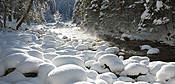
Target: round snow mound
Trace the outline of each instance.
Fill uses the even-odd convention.
[[[124,69],[124,65],[120,59],[119,59],[117,55],[111,54],[106,54],[102,56],[98,59],[98,60],[101,65],[107,65],[110,69],[112,72],[120,72]]]
[[[127,65],[124,70],[126,71],[127,75],[134,76],[136,76],[140,74],[144,74],[148,73],[148,68],[145,66],[138,63],[131,63]]]
[[[87,80],[86,71],[81,67],[76,65],[70,64],[66,64],[68,65],[64,65],[56,68],[51,71],[48,75],[48,84],[70,84],[80,81],[85,81]]]
[[[68,55],[64,55],[66,56],[58,56],[54,58],[53,59],[52,61],[54,65],[58,67],[59,66],[61,66],[67,64],[73,64],[83,67],[85,67],[84,62],[84,61],[77,57],[72,56]]]

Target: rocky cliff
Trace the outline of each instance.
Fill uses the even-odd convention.
[[[109,35],[116,38],[121,37],[122,37],[124,41],[126,37],[131,39],[150,40],[162,41],[173,45],[175,44],[175,1],[173,0],[77,0],[75,6],[73,18],[73,22],[85,29],[89,31],[94,31],[99,35]]]

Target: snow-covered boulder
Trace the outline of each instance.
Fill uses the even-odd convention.
[[[22,62],[20,63],[16,66],[16,70],[22,73],[36,72],[38,72],[39,65],[43,63],[44,61],[40,59],[34,57],[30,57],[28,58]]]
[[[51,60],[56,57],[59,56],[55,53],[44,53],[43,55],[45,59],[47,59]]]
[[[147,53],[149,55],[158,54],[160,52],[158,48],[152,48],[148,50]]]
[[[120,72],[124,69],[124,65],[120,59],[119,59],[117,55],[111,54],[106,54],[102,56],[98,59],[98,60],[101,65],[107,65],[110,69],[111,71],[116,73]]]
[[[0,79],[8,82],[17,82],[18,81],[26,79],[25,78],[25,76],[21,73],[15,70],[15,71],[12,72],[8,74],[8,75],[1,78]]]
[[[105,70],[103,66],[101,66],[99,62],[94,62],[96,63],[93,63],[90,69],[93,70],[94,70],[100,73],[108,72],[110,71],[106,68]]]
[[[87,79],[86,71],[81,67],[76,65],[70,64],[66,64],[68,65],[64,65],[56,68],[51,71],[48,75],[48,84],[59,84],[57,83],[62,84],[71,84],[75,82],[82,81],[86,81]]]
[[[29,57],[28,55],[21,53],[17,53],[9,55],[3,59],[4,64],[7,69],[10,68],[15,68],[17,64],[21,63],[23,61]]]
[[[84,50],[88,50],[88,46],[87,45],[79,44],[75,47],[75,49],[80,51]]]
[[[28,56],[32,56],[37,58],[42,59],[44,58],[42,54],[43,53],[37,50],[29,50],[27,53],[30,55]]]
[[[130,57],[130,58],[123,61],[124,64],[127,65],[131,63],[138,63],[146,65],[148,65],[150,60],[148,57],[134,56]]]
[[[106,49],[105,48],[105,52],[111,54],[117,53],[121,50],[117,47],[110,47]]]
[[[68,55],[63,55],[65,56],[58,56],[54,58],[53,59],[52,61],[55,66],[57,67],[68,64],[74,64],[80,66],[84,68],[85,66],[84,61],[81,59],[77,57]]]
[[[154,62],[150,62],[148,68],[149,66],[150,73],[154,75],[156,75],[156,73],[160,70],[162,66],[168,64],[166,62],[158,61],[152,61]]]
[[[160,70],[156,73],[157,80],[162,82],[166,82],[164,81],[169,80],[175,77],[175,65],[171,64],[167,64],[167,65],[162,66]]]
[[[48,73],[55,68],[56,68],[56,66],[52,64],[46,63],[44,63],[40,65],[39,68],[38,72],[38,76],[43,82],[44,83],[45,83],[47,78],[48,78]]]
[[[151,46],[147,45],[144,45],[140,46],[140,49],[143,50],[148,50],[152,48]]]
[[[97,61],[93,60],[88,60],[90,61],[86,61],[85,64],[86,67],[90,68],[93,64],[94,63]]]
[[[98,51],[105,51],[106,48],[107,50],[108,46],[104,45],[100,45],[102,46],[96,46],[95,50],[96,49]]]
[[[131,63],[127,65],[126,66],[124,69],[126,71],[127,75],[132,76],[138,76],[140,74],[147,74],[148,72],[148,68],[145,66],[138,63]]]
[[[105,81],[109,84],[112,84],[113,83],[113,79],[110,75],[106,74],[101,74],[97,76],[97,79],[101,79]]]
[[[137,76],[137,81],[143,81],[151,83],[155,82],[156,78],[154,75],[150,74],[145,74],[147,75],[142,75],[138,77]]]
[[[116,80],[120,81],[129,82],[135,82],[135,80],[129,77],[120,77]]]
[[[86,71],[88,78],[95,80],[98,74],[95,70],[88,70]]]
[[[95,55],[95,59],[98,60],[98,58],[105,54],[108,54],[104,51],[99,51],[101,52],[97,52]]]

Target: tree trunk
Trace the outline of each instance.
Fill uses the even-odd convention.
[[[27,10],[25,14],[24,12],[24,14],[18,22],[18,23],[16,27],[17,31],[19,28],[25,20],[32,7],[33,3],[34,0],[31,0],[30,2]]]
[[[3,25],[4,29],[6,27],[6,23],[7,11],[6,2],[4,0],[3,4],[4,6],[4,11],[3,22],[4,22]]]

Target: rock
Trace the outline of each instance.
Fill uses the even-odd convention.
[[[76,65],[70,64],[66,65],[64,65],[56,68],[51,71],[48,75],[48,83],[51,84],[59,84],[57,83],[64,84],[69,84],[80,81],[85,81],[87,80],[86,71],[81,67]]]

